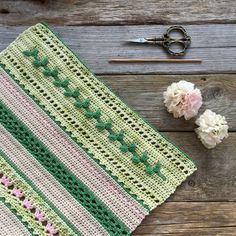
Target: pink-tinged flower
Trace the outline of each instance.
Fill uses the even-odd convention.
[[[196,120],[196,124],[199,126],[195,131],[198,135],[198,137],[206,148],[210,149],[214,148],[217,144],[221,143],[223,139],[228,137],[228,126],[225,117],[215,113],[208,109]]]
[[[45,217],[44,219],[44,214],[37,209],[36,208],[35,217],[36,219],[41,222],[44,221]]]
[[[202,98],[200,90],[196,88],[194,88],[194,84],[183,80],[182,80],[177,83],[172,83],[163,94],[165,106],[167,107],[168,112],[173,113],[173,117],[178,118],[184,116],[185,119],[188,120],[197,115],[198,111],[202,104]]]
[[[5,177],[7,176],[2,176],[1,181],[2,184],[7,187],[11,185],[12,183],[9,178]]]
[[[24,207],[28,209],[32,209],[33,207],[33,205],[32,201],[28,200],[29,199],[24,199],[23,204]]]
[[[47,223],[46,227],[46,231],[53,235],[57,233],[58,231],[51,223]]]
[[[12,194],[19,198],[23,196],[24,195],[20,189],[14,188],[13,187]]]

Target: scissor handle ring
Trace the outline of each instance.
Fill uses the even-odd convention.
[[[186,50],[189,46],[191,42],[191,38],[187,33],[185,29],[181,26],[173,26],[169,28],[168,28],[165,34],[164,35],[164,40],[163,45],[171,55],[178,56],[180,56],[184,55]],[[183,36],[183,38],[177,39],[175,39],[171,38],[170,34],[172,31],[176,31],[180,32]],[[174,44],[179,44],[183,47],[182,51],[178,52],[175,52],[170,49],[171,45],[173,45]]]
[[[183,35],[184,37],[188,37],[186,30],[181,26],[172,26],[167,29],[166,34],[170,34],[171,31],[180,31]]]
[[[163,43],[163,45],[166,49],[169,54],[175,56],[182,56],[184,55],[186,50],[188,46],[184,41],[172,40],[168,41],[167,41]],[[181,51],[176,52],[172,50],[171,49],[171,45],[174,45],[172,44],[177,44],[181,45],[182,49]]]

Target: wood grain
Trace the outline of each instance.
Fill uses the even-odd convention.
[[[95,25],[134,24],[164,24],[203,23],[203,24],[211,22],[218,23],[236,23],[236,11],[235,13],[236,3],[234,0],[223,0],[219,1],[213,0],[204,0],[198,1],[190,0],[186,1],[182,0],[148,0],[144,1],[140,0],[131,1],[117,0],[98,0],[94,1],[84,0],[56,0],[58,1],[52,0],[2,0],[0,10],[0,24],[5,25],[26,25],[36,23],[42,21],[47,21],[50,23],[58,25],[72,25],[91,24]]]
[[[153,45],[147,45],[127,44],[126,41],[133,38],[147,36],[160,35],[169,27],[165,26],[106,26],[56,27],[55,29],[68,45],[77,52],[80,56],[91,68],[96,74],[182,74],[217,73],[236,73],[236,25],[190,25],[186,26],[186,30],[192,38],[192,44],[186,55],[186,58],[197,58],[202,60],[202,63],[190,63],[186,64],[178,63],[123,63],[117,64],[107,62],[112,58],[117,58],[121,57],[130,58],[145,58],[150,57],[167,58],[165,51],[160,47]],[[5,48],[27,27],[0,27],[0,51]]]
[[[146,217],[142,224],[136,230],[133,235],[137,236],[141,235],[156,236],[160,235],[171,236],[216,236],[226,236],[230,235],[231,236],[236,235],[236,203],[234,202],[229,203],[225,202],[213,202],[209,203],[203,202],[191,202],[187,204],[184,202],[168,202],[157,208],[152,212],[150,216]]]

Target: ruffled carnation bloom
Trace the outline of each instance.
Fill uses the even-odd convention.
[[[195,129],[196,133],[197,133],[199,138],[205,147],[209,149],[214,148],[217,144],[221,143],[222,139],[228,137],[228,128],[227,122],[225,119],[225,117],[215,113],[208,109],[196,120],[196,123],[199,127]]]
[[[173,113],[174,118],[178,118],[184,116],[185,119],[188,120],[197,115],[198,111],[202,104],[202,98],[200,90],[196,88],[194,88],[194,84],[183,80],[182,80],[177,83],[172,83],[167,89],[164,93],[164,101],[165,105],[167,108],[168,112]]]

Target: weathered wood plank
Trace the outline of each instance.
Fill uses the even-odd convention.
[[[223,227],[221,228],[214,228],[204,229],[206,230],[197,229],[190,231],[185,234],[183,232],[179,233],[167,233],[163,234],[153,233],[135,234],[132,235],[136,236],[158,236],[162,235],[169,236],[190,236],[188,235],[195,236],[235,236],[235,227]]]
[[[225,140],[214,149],[210,150],[204,148],[194,133],[190,132],[164,132],[165,137],[166,136],[178,146],[192,157],[197,162],[198,170],[184,182],[168,200],[169,201],[236,201],[236,157],[235,153],[236,133],[230,133],[229,138]]]
[[[142,223],[136,230],[133,235],[137,236],[142,235],[156,236],[160,235],[171,236],[190,236],[211,236],[216,235],[223,236],[227,235],[234,236],[236,235],[236,203],[220,202],[192,202],[188,203],[184,202],[168,202],[155,209]]]
[[[203,60],[202,64],[186,63],[108,63],[109,59],[118,57],[143,58],[151,57],[166,58],[167,56],[163,49],[157,46],[149,45],[138,45],[124,43],[127,40],[136,37],[154,35],[158,35],[164,32],[167,27],[159,26],[115,26],[67,27],[57,27],[56,30],[62,37],[67,44],[78,53],[81,57],[92,69],[95,73],[102,74],[108,73],[111,74],[157,74],[172,74],[216,73],[236,73],[236,40],[236,26],[231,24],[229,25],[207,25],[203,26],[197,25],[190,25],[186,27],[192,37],[192,44],[187,54],[186,58],[198,58]],[[14,40],[17,35],[25,29],[25,27],[0,27],[0,50],[4,49],[8,44]]]
[[[212,22],[223,23],[236,22],[236,11],[235,13],[236,3],[234,0],[223,0],[219,1],[211,0],[202,0],[201,2],[192,0],[187,1],[181,0],[168,0],[164,1],[150,0],[145,1],[139,0],[134,1],[112,0],[114,1],[106,0],[89,1],[85,0],[81,1],[77,0],[62,1],[44,0],[31,1],[19,0],[2,0],[1,3],[0,13],[2,17],[0,19],[0,24],[9,25],[19,25],[39,22],[40,21],[47,21],[54,24],[74,25],[87,24],[110,24],[164,24],[169,23],[173,24],[180,23],[206,23]]]
[[[126,45],[124,41],[138,37],[151,36],[160,36],[167,30],[170,25],[125,25],[121,26],[57,26],[53,27],[63,39],[67,42],[72,46],[78,46],[86,44],[92,44],[97,43],[106,45],[110,44],[114,47],[118,47],[122,46],[127,47],[132,45]],[[219,47],[235,47],[236,45],[235,36],[236,38],[236,24],[209,24],[205,25],[185,25],[184,27],[192,39],[191,46],[192,48]],[[5,42],[7,44],[11,41],[20,33],[24,30],[28,28],[28,26],[0,26],[1,35],[3,46]],[[152,49],[154,48],[150,46]]]
[[[231,132],[236,130],[236,122],[235,118],[236,114],[236,75],[224,75],[220,74],[218,75],[145,75],[111,76],[101,76],[119,96],[151,123],[156,126],[161,130],[166,131],[193,131],[195,127],[195,117],[188,121],[184,120],[183,118],[179,119],[174,118],[173,115],[168,113],[163,102],[163,93],[170,84],[174,82],[178,82],[180,80],[186,80],[194,83],[202,92],[204,105],[200,109],[199,114],[203,113],[205,109],[211,109],[216,112],[225,116],[229,124]]]
[[[190,236],[188,235],[195,236],[235,236],[236,234],[236,227],[219,227],[213,228],[209,227],[201,228],[182,228],[182,225],[169,225],[171,226],[169,227],[165,225],[163,227],[157,226],[153,225],[155,226],[146,226],[141,228],[141,230],[137,230],[138,232],[139,233],[134,232],[133,236],[158,236],[162,235],[169,236]],[[172,226],[174,226],[175,227],[170,227]]]

